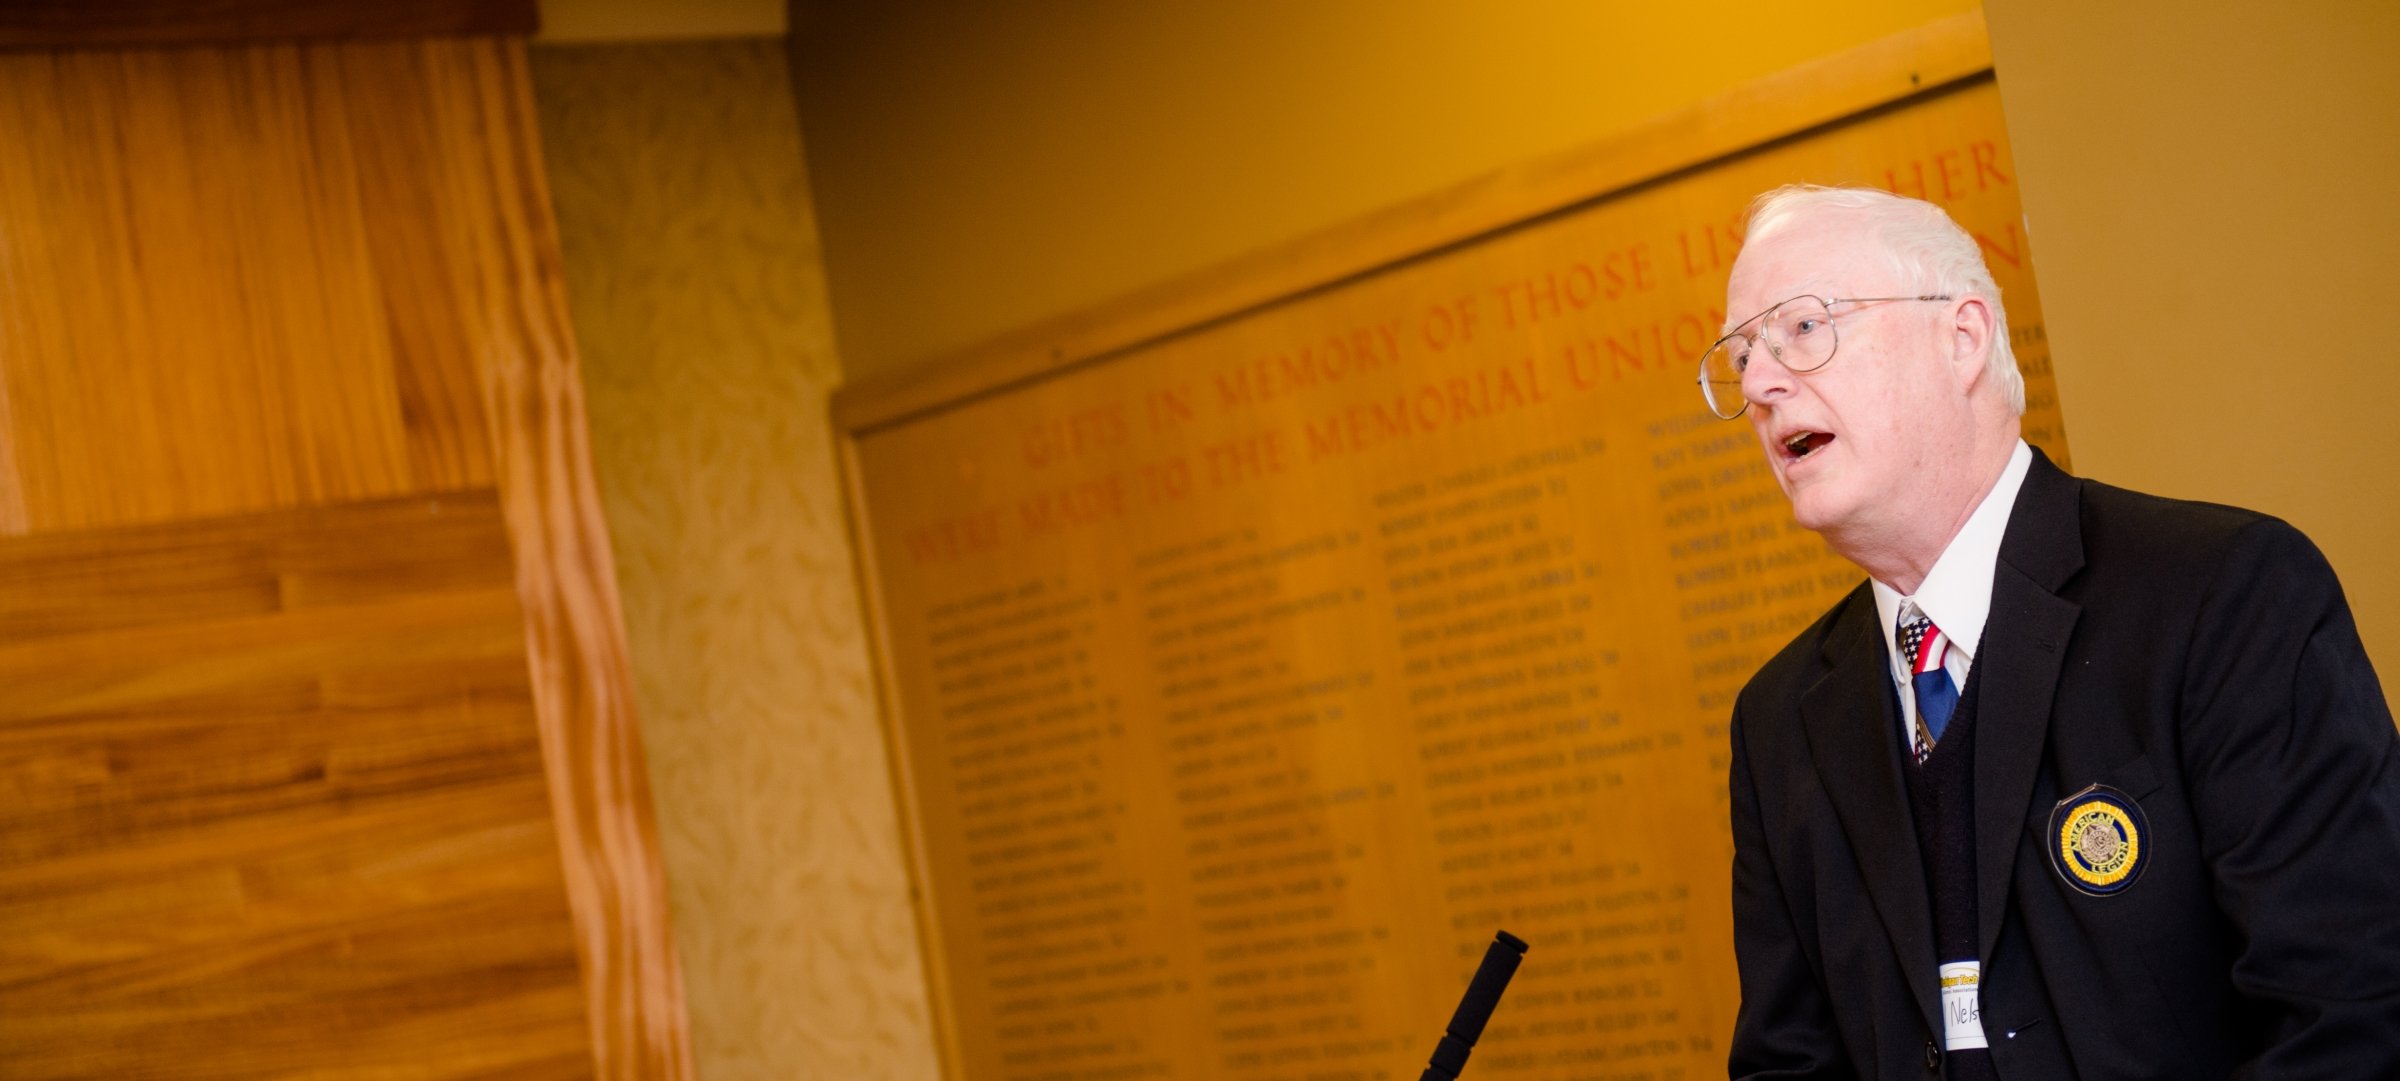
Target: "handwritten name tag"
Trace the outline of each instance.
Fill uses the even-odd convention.
[[[1951,1051],[1989,1047],[1979,1017],[1980,961],[1968,960],[1940,964],[1939,969],[1945,1048]]]

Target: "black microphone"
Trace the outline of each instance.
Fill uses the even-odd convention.
[[[1419,1081],[1455,1081],[1528,947],[1525,942],[1502,930],[1487,950],[1446,1031],[1433,1053]]]

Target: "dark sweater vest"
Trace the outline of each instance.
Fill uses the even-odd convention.
[[[1923,763],[1905,766],[1906,785],[1933,911],[1937,962],[1978,960],[1974,809],[1973,805],[1974,743],[1981,665],[1974,666],[1941,738]],[[1944,1055],[1945,1077],[1961,1081],[1998,1081],[1998,1075],[1987,1049],[1968,1049]],[[1931,979],[1932,972],[1911,977]]]

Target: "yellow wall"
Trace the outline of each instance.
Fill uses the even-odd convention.
[[[2124,486],[2257,508],[2286,517],[2316,538],[2342,576],[2386,686],[2400,671],[2400,564],[2388,542],[2400,528],[2400,433],[2388,391],[2394,366],[2394,303],[2400,284],[2400,6],[2380,0],[2307,0],[2266,6],[2219,0],[1990,0],[1988,19],[2038,267],[2060,389],[2080,469]]]
[[[1240,0],[1210,4],[994,4],[957,1],[930,5],[795,3],[795,65],[846,370],[853,379],[884,373],[1552,151],[1603,138],[1783,68],[1972,8],[1969,0],[1834,0],[1801,8],[1756,0],[1692,4],[1605,0],[1324,0],[1303,4]]]
[[[804,167],[781,43],[765,40],[672,45],[549,47],[533,50],[533,72],[577,335],[584,349],[595,462],[611,523],[700,1075],[715,1081],[932,1078],[936,1074],[920,959],[826,424],[826,396],[838,379]]]

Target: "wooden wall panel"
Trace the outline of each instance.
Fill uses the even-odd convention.
[[[505,863],[474,874],[522,874],[517,851],[475,841],[480,822],[552,852],[549,904],[568,915],[582,999],[569,1011],[546,982],[513,990],[544,1023],[580,1016],[586,1030],[572,1055],[520,1031],[513,1039],[546,1070],[621,1078],[689,1077],[690,1059],[606,539],[594,485],[521,44],[477,40],[0,55],[0,460],[0,535],[93,547],[169,529],[105,577],[53,592],[36,584],[73,566],[38,545],[0,553],[42,573],[9,573],[0,609],[14,707],[32,711],[0,733],[43,741],[21,775],[36,778],[114,766],[115,711],[254,715],[271,730],[327,695],[408,704],[412,687],[512,670],[512,708],[539,746],[454,751],[459,769],[497,768],[545,793],[546,830],[444,803],[449,841],[414,862]],[[301,1076],[518,1076],[475,1048],[483,1033],[514,1025],[506,1008],[461,1024],[433,991],[382,1001],[361,981],[357,935],[382,935],[367,909],[347,923],[326,911],[333,949],[296,952],[318,1023],[291,1056]],[[458,593],[438,557],[321,571],[222,540],[223,529],[306,532],[311,516],[465,491],[506,524],[507,548],[479,547],[473,572],[513,589]],[[343,832],[189,855],[189,871],[240,924],[273,918],[274,889],[251,890],[250,859],[336,866],[431,844],[398,818]],[[212,1057],[147,1037],[150,1014],[57,997],[21,1032],[28,1040],[92,1036],[153,1077],[253,1075],[245,1050]],[[204,821],[241,802],[214,780],[148,790],[104,772],[54,811],[80,823]],[[416,945],[466,970],[489,963],[528,979],[542,971],[508,918],[461,903],[453,929]],[[171,955],[178,970],[116,986],[120,973],[92,976],[89,990],[122,995],[153,981],[179,995],[249,1001],[242,949],[221,943]],[[247,737],[177,737],[194,774],[267,784],[280,770],[317,768]],[[374,714],[343,709],[308,722],[365,741],[356,761],[375,776],[406,765],[410,736],[386,748]],[[115,835],[67,829],[5,870],[33,877],[68,872]],[[41,902],[51,919],[114,911],[95,879]],[[17,971],[27,989],[74,978],[40,953]],[[89,874],[131,876],[166,849],[139,848]],[[368,608],[388,625],[379,639],[351,624]]]
[[[482,329],[461,321],[457,300],[482,286],[416,249],[470,239],[442,229],[444,185],[477,180],[474,160],[438,157],[433,51],[384,46],[0,55],[0,221],[12,223],[10,243],[0,250],[0,375],[6,378],[24,528],[75,529],[483,485],[492,479],[475,385],[444,374],[471,375]]]
[[[576,958],[500,504],[488,490],[129,529],[0,539],[0,794],[0,1073],[13,1078],[358,1076],[587,1078],[594,1069]]]

